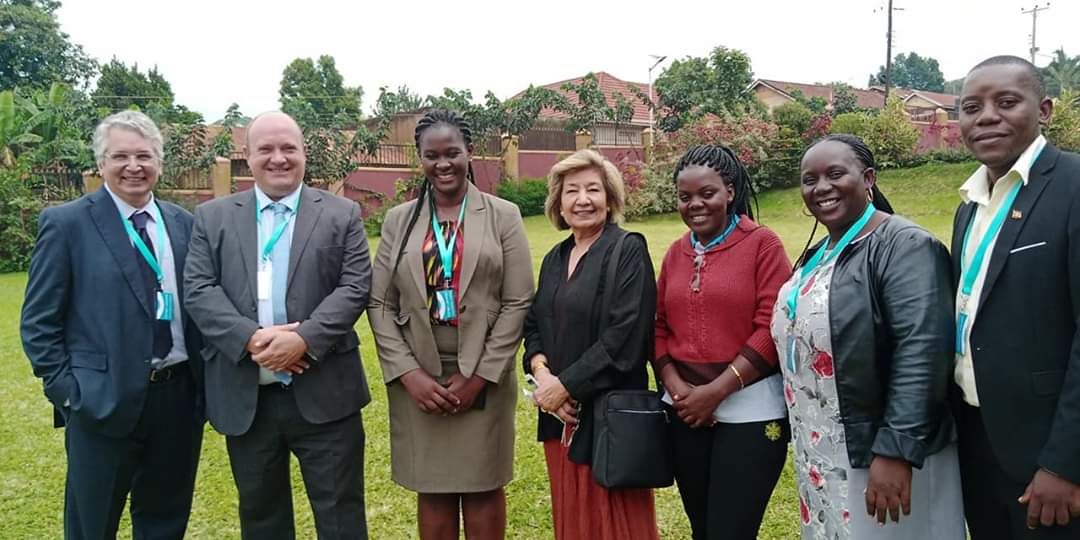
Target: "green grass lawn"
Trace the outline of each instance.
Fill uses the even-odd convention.
[[[0,424],[0,539],[61,538],[65,466],[62,430],[52,429],[52,412],[21,350],[18,322],[26,274],[0,274],[0,372],[5,380],[0,386],[0,401],[6,406]],[[367,442],[365,459],[367,512],[372,539],[415,537],[415,496],[390,481],[388,417],[385,391],[376,387],[381,377],[366,316],[358,320],[364,366],[373,385],[373,401],[364,411]],[[956,189],[975,168],[975,164],[935,165],[882,173],[880,185],[898,212],[918,222],[948,243],[953,212],[958,202]],[[515,479],[508,487],[509,537],[524,539],[550,538],[550,507],[542,449],[535,441],[535,410],[525,401],[518,401]],[[189,531],[190,538],[238,538],[237,495],[229,470],[223,437],[208,429],[205,437]],[[806,242],[813,221],[803,215],[798,188],[766,193],[760,199],[760,220],[782,237],[789,255],[794,257]],[[761,538],[786,539],[799,537],[797,500],[789,463],[772,498],[762,529]],[[673,213],[626,226],[647,236],[654,261],[658,266],[668,246],[686,230],[679,217]],[[657,491],[658,518],[662,538],[690,538],[689,528],[675,487]],[[547,250],[567,235],[556,230],[541,216],[525,219],[536,269]],[[294,461],[294,500],[300,537],[314,538],[312,517]],[[130,539],[130,527],[123,524],[121,536]]]

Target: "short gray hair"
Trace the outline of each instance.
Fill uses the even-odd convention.
[[[143,137],[150,145],[155,156],[159,162],[163,160],[164,155],[163,148],[163,138],[159,129],[153,121],[144,113],[132,110],[126,110],[112,114],[102,120],[95,128],[92,139],[92,147],[96,163],[100,164],[104,162],[109,131],[114,128],[120,128],[132,131]]]

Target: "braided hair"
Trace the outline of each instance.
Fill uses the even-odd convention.
[[[757,196],[749,174],[744,166],[730,148],[720,145],[703,144],[690,147],[678,162],[673,172],[673,181],[677,183],[679,174],[685,169],[692,166],[705,166],[717,172],[725,184],[732,186],[734,193],[732,202],[728,205],[728,216],[744,214],[753,220],[754,214],[750,207],[751,197],[757,205]]]
[[[872,151],[860,137],[849,134],[839,133],[825,136],[812,143],[804,152],[803,157],[816,146],[824,142],[839,142],[849,147],[857,160],[865,169],[876,169],[876,162]],[[871,187],[871,202],[877,210],[890,214],[894,214],[894,210],[884,194],[880,190],[876,181]],[[796,267],[802,264],[805,260],[819,222],[816,219],[813,228],[802,253],[796,263]]]
[[[414,133],[414,140],[418,155],[421,151],[421,140],[424,132],[433,127],[443,125],[453,127],[459,131],[467,147],[472,146],[472,134],[471,127],[465,118],[455,111],[440,109],[432,109],[418,120]],[[425,176],[420,188],[416,202],[413,208],[397,250],[391,275],[395,274],[402,258],[406,240],[413,230],[429,194],[430,189],[430,180]],[[467,165],[467,177],[470,182],[475,182],[471,162]]]

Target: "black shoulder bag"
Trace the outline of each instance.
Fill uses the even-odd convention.
[[[668,414],[657,392],[649,390],[616,390],[608,391],[600,396],[593,405],[594,423],[592,465],[593,480],[604,488],[657,488],[671,486],[674,481],[674,461],[670,439]],[[624,240],[630,233],[623,231],[616,240],[605,269],[605,286],[602,299],[602,316],[606,323],[610,316],[611,301],[616,293],[618,260]]]

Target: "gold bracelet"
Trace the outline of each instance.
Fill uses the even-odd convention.
[[[734,365],[733,362],[728,368],[734,373],[738,380],[740,385],[740,390],[745,388],[744,381],[740,373]]]
[[[538,369],[542,368],[550,370],[546,361],[542,360],[531,361],[530,366],[534,374]]]

